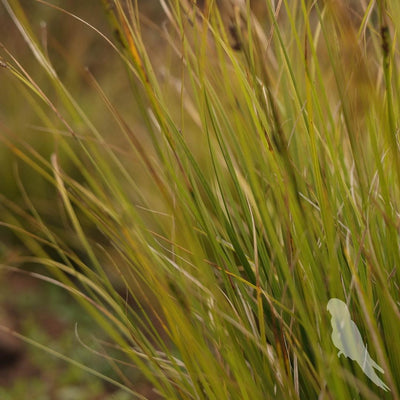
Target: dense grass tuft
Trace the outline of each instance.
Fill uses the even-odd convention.
[[[195,7],[192,1],[160,0],[163,16],[159,24],[142,15],[142,2],[104,1],[100,18],[107,17],[111,34],[50,3],[39,0],[40,9],[52,11],[98,37],[108,61],[98,72],[74,59],[72,76],[60,66],[74,56],[48,46],[35,32],[28,15],[17,0],[1,0],[33,56],[20,63],[13,48],[2,48],[1,74],[19,90],[15,102],[27,103],[36,115],[17,128],[7,117],[1,137],[8,150],[32,170],[29,174],[14,173],[22,199],[0,196],[2,225],[13,232],[25,246],[24,254],[13,260],[13,266],[35,265],[33,275],[68,290],[109,336],[109,348],[118,349],[120,362],[134,363],[162,399],[399,399],[400,343],[396,337],[400,325],[399,278],[400,155],[398,134],[400,97],[398,29],[400,12],[399,1],[261,1],[257,2],[235,1],[205,1]],[[353,359],[337,356],[327,304],[332,297],[345,301],[371,356],[385,371],[378,374],[390,390],[385,392],[371,381]],[[124,368],[115,382],[139,398]],[[47,198],[28,188],[30,176],[36,176],[48,193]],[[37,136],[35,140],[20,139],[24,129]],[[48,135],[45,150],[40,152],[43,131]]]

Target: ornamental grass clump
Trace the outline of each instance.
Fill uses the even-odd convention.
[[[130,367],[140,370],[160,399],[399,399],[400,343],[396,338],[400,326],[399,273],[400,158],[398,132],[399,118],[399,33],[400,7],[397,0],[377,1],[258,1],[206,1],[160,0],[159,24],[142,15],[141,1],[103,1],[103,14],[112,29],[105,30],[52,2],[37,0],[35,6],[60,14],[88,34],[95,34],[107,61],[99,73],[76,60],[70,65],[85,94],[60,65],[73,55],[54,49],[36,33],[37,27],[18,0],[2,0],[2,4],[32,53],[22,64],[9,46],[2,48],[1,73],[35,112],[34,121],[15,128],[10,117],[3,117],[1,142],[47,189],[47,202],[28,191],[29,177],[4,165],[15,177],[20,195],[16,201],[1,194],[1,223],[24,244],[24,251],[1,267],[20,269],[69,291],[97,324],[91,346],[101,345],[103,356],[117,368],[119,379],[102,376],[138,398],[147,398],[132,386]],[[333,297],[345,302],[369,354],[381,369],[376,372],[384,384],[379,387],[351,357],[339,356],[328,304]],[[107,343],[96,343],[96,329],[102,329],[108,336]],[[48,141],[45,153],[36,150],[42,140]],[[29,132],[30,140],[21,139],[20,131]],[[119,356],[107,356],[112,347]],[[123,90],[112,92],[123,81]]]

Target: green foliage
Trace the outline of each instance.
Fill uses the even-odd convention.
[[[7,263],[20,266],[34,265],[34,275],[69,291],[108,336],[109,346],[117,350],[120,361],[134,364],[162,399],[228,399],[399,398],[400,343],[396,339],[399,323],[399,236],[400,160],[398,134],[400,84],[397,37],[400,9],[397,0],[346,3],[340,1],[308,2],[301,0],[262,3],[257,18],[250,10],[250,2],[205,2],[200,9],[189,1],[160,1],[166,20],[157,27],[140,15],[138,2],[102,1],[114,39],[77,17],[41,0],[37,2],[65,14],[63,18],[78,21],[101,38],[107,57],[114,55],[126,69],[125,79],[120,72],[108,71],[108,77],[124,87],[123,101],[112,98],[113,82],[100,83],[93,71],[78,66],[87,90],[96,95],[96,103],[89,102],[71,78],[63,80],[44,44],[37,36],[18,0],[1,0],[45,75],[37,78],[23,67],[9,50],[3,49],[3,74],[21,90],[21,102],[29,101],[41,127],[52,135],[51,152],[38,153],[35,144],[22,143],[6,131],[1,137],[9,151],[26,163],[57,195],[50,210],[26,189],[26,178],[18,180],[23,203],[0,198],[3,223],[23,241],[26,252]],[[391,390],[385,393],[375,386],[352,360],[339,358],[331,340],[332,328],[326,306],[332,296],[346,301],[374,360],[386,371],[382,378]],[[119,384],[141,399],[127,372],[119,370]],[[152,51],[151,30],[160,42],[156,51]]]

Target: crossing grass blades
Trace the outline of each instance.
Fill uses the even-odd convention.
[[[126,97],[118,103],[89,67],[72,65],[96,100],[96,111],[69,80],[65,83],[57,68],[59,53],[48,51],[21,1],[2,0],[2,7],[15,24],[31,53],[27,67],[18,60],[16,48],[2,48],[1,71],[30,105],[52,139],[50,152],[43,154],[17,138],[20,133],[3,130],[0,137],[9,150],[47,184],[58,206],[49,215],[30,194],[23,177],[18,178],[23,203],[1,197],[3,226],[16,233],[26,252],[3,269],[36,265],[30,274],[71,293],[97,325],[109,338],[103,345],[104,362],[110,361],[106,348],[118,349],[118,356],[111,360],[115,368],[125,363],[139,369],[160,399],[399,399],[400,342],[397,338],[400,324],[400,251],[399,52],[400,4],[397,0],[313,1],[297,0],[204,2],[159,0],[162,17],[158,24],[141,14],[142,1],[103,1],[97,20],[107,19],[109,30],[102,31],[56,3],[37,0],[34,6],[57,13],[95,35],[111,61],[102,67],[117,85],[122,79]],[[345,302],[372,358],[385,372],[379,375],[388,391],[376,386],[352,359],[337,356],[327,304],[332,297]],[[132,386],[128,369],[119,368],[119,379],[112,382],[132,394],[132,398],[147,398]],[[43,72],[39,80],[31,70],[34,65]],[[102,124],[105,115],[112,129]]]

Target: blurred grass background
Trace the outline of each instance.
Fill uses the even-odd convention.
[[[20,1],[35,31],[42,40],[61,78],[81,102],[90,117],[100,126],[108,142],[116,147],[120,145],[120,136],[112,134],[115,128],[98,95],[89,84],[85,71],[86,67],[94,74],[115,105],[126,115],[128,121],[139,131],[145,129],[132,98],[132,93],[126,86],[126,71],[121,61],[95,32],[59,11],[30,0]],[[0,276],[0,322],[14,330],[76,360],[98,369],[108,376],[115,376],[113,369],[103,358],[88,351],[79,341],[75,333],[75,324],[80,335],[92,344],[94,323],[67,293],[49,284],[20,273],[1,271]],[[106,399],[123,400],[130,398],[128,394],[66,362],[51,356],[45,352],[2,333],[0,337],[0,399],[5,400],[35,399],[40,400],[96,400]],[[4,137],[13,142],[35,150],[48,160],[58,141],[53,131],[49,131],[38,114],[33,100],[23,85],[10,81],[10,75],[0,70],[0,129]],[[65,221],[58,220],[61,209],[60,199],[53,186],[36,173],[3,143],[0,146],[0,197],[26,210],[22,192],[28,193],[32,202],[59,233],[69,229]],[[4,7],[0,4],[0,42],[7,48],[11,49],[26,70],[51,93],[52,89],[46,81],[42,68],[34,62],[30,51]],[[51,3],[75,14],[109,36],[113,35],[100,1],[60,0]],[[21,241],[11,231],[0,226],[0,264],[8,265],[25,250]],[[141,12],[148,24],[161,24],[163,17],[158,0],[143,0],[139,2]],[[140,372],[131,372],[136,390],[150,398],[157,398],[142,378]],[[160,39],[150,27],[144,35],[156,57],[162,51]],[[14,221],[5,207],[0,207],[0,220],[10,222]],[[79,179],[80,173],[74,166],[64,163],[65,167],[72,176]],[[66,131],[61,126],[58,135],[66,135]],[[34,271],[35,267],[24,265],[25,269]],[[105,336],[100,333],[96,333],[97,340]],[[47,115],[51,119],[56,120],[55,116]]]

